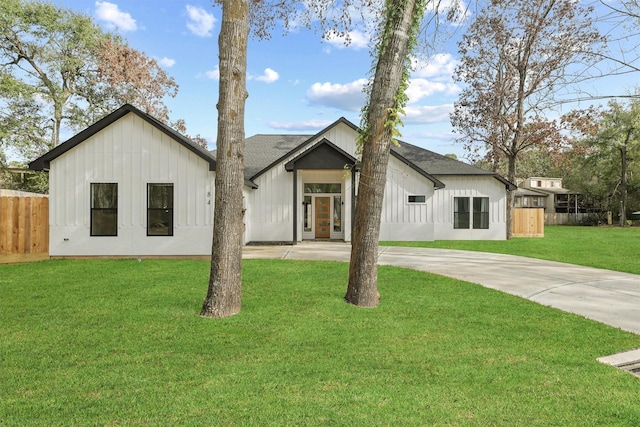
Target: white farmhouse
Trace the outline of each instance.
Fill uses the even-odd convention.
[[[215,156],[178,133],[131,105],[125,105],[31,163],[30,169],[50,171],[50,256],[119,256],[210,255],[213,221]],[[304,240],[331,240],[350,241],[360,165],[355,154],[358,127],[342,118],[314,135],[256,135],[245,140],[244,243],[284,242],[295,243]],[[403,142],[393,149],[389,164],[380,236],[380,240],[500,240],[506,238],[506,213],[507,191],[516,187],[498,175]]]

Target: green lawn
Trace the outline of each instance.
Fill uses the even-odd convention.
[[[447,241],[425,242],[382,242],[383,245],[394,246],[409,246],[468,250],[510,254],[564,262],[631,273],[640,274],[640,227],[630,227],[626,228],[612,227],[549,226],[545,226],[544,238],[516,238],[506,241]]]
[[[381,266],[379,276],[381,304],[377,309],[360,309],[343,303],[348,269],[346,263],[251,260],[244,263],[243,309],[240,314],[220,321],[197,316],[206,292],[208,263],[195,261],[64,261],[0,266],[0,426],[62,426],[66,425],[151,426],[161,425],[226,426],[342,425],[347,426],[505,425],[514,426],[636,426],[640,417],[639,378],[597,362],[595,358],[640,346],[639,336],[472,284],[409,270]]]

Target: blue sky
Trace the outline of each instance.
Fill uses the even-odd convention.
[[[321,33],[303,29],[284,35],[277,29],[270,40],[249,40],[247,92],[245,127],[247,136],[262,133],[296,133],[313,134],[342,116],[359,126],[361,108],[365,101],[362,89],[372,64],[366,35],[354,32],[353,42],[347,47],[341,40],[324,41]],[[173,119],[186,119],[187,134],[204,136],[213,148],[217,132],[216,109],[218,83],[217,76],[218,61],[217,38],[220,28],[221,8],[213,6],[210,1],[154,0],[115,0],[111,1],[53,0],[56,5],[86,13],[105,29],[116,31],[126,38],[130,46],[156,59],[180,86],[177,97],[165,99]],[[411,102],[406,110],[408,114],[401,139],[443,154],[456,152],[462,154],[461,146],[453,146],[448,116],[459,89],[450,79],[455,63],[454,56],[442,50],[431,58],[430,64],[416,71],[410,91]]]
[[[340,40],[323,40],[320,33],[301,29],[284,35],[277,29],[270,40],[250,40],[248,55],[248,73],[245,127],[247,136],[262,133],[314,133],[343,116],[357,125],[360,121],[360,109],[366,100],[362,90],[371,69],[371,60],[366,33],[359,31],[353,33],[353,41],[348,47]],[[171,111],[171,120],[185,119],[188,134],[204,136],[210,143],[210,148],[214,148],[217,129],[216,103],[218,96],[218,61],[217,38],[220,27],[221,9],[207,0],[114,0],[110,1],[52,0],[57,5],[86,13],[105,29],[116,31],[128,40],[129,45],[156,59],[179,85],[178,96],[165,100]],[[457,57],[455,37],[464,31],[463,27],[448,26],[455,36],[438,49],[418,59],[420,64],[413,73],[401,139],[442,154],[454,153],[463,159],[464,153],[461,144],[455,144],[448,116],[461,88],[451,80]]]

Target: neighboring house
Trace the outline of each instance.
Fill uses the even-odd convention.
[[[515,206],[524,208],[541,207],[545,208],[545,223],[548,225],[555,225],[573,223],[578,223],[588,214],[601,212],[600,206],[593,201],[586,198],[577,192],[564,188],[562,178],[532,177],[526,179],[521,182],[517,191],[516,190]]]
[[[519,188],[515,192],[514,208],[541,208],[545,209],[547,205],[547,200],[550,194],[535,190],[526,188]]]
[[[50,256],[109,255],[205,255],[210,254],[213,220],[215,156],[135,107],[125,105],[31,163],[30,169],[50,171]],[[244,203],[245,243],[274,242],[299,242],[303,240],[337,240],[350,241],[360,166],[355,155],[358,128],[343,117],[315,135],[257,135],[246,139]],[[505,239],[507,191],[516,187],[498,175],[403,142],[392,150],[389,164],[380,235],[381,240]]]

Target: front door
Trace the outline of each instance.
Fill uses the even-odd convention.
[[[315,197],[315,238],[317,239],[330,238],[331,213],[330,206],[330,197]]]

